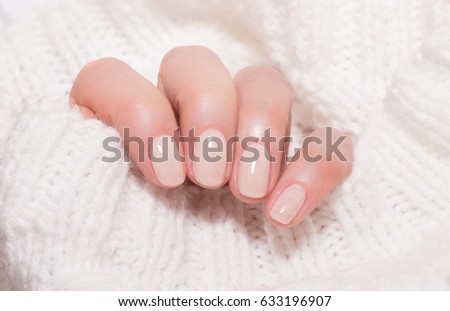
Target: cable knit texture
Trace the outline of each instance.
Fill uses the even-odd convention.
[[[414,0],[350,1],[146,1],[99,1],[68,1],[52,6],[10,26],[1,36],[0,43],[0,236],[0,268],[8,278],[7,285],[19,289],[450,289],[450,193],[448,187],[450,180],[450,3]],[[188,183],[175,190],[160,189],[145,181],[137,169],[125,161],[102,163],[104,137],[118,135],[116,131],[95,120],[84,120],[78,112],[68,107],[67,98],[72,82],[82,65],[98,57],[113,56],[122,59],[155,83],[160,60],[171,47],[193,44],[206,45],[218,54],[232,73],[247,65],[273,65],[285,74],[295,93],[293,132],[298,134],[296,144],[301,140],[301,133],[317,127],[331,125],[352,134],[355,142],[355,161],[352,175],[326,199],[324,203],[300,225],[291,229],[276,229],[264,217],[261,205],[247,205],[236,200],[228,189],[204,190]]]

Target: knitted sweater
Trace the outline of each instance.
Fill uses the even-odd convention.
[[[74,1],[54,5],[8,27],[0,36],[0,267],[7,279],[2,282],[19,289],[444,289],[450,289],[450,190],[450,2],[425,0],[337,1],[255,1],[104,1]],[[177,189],[167,190],[156,187],[147,182],[133,164],[125,161],[102,163],[102,140],[108,136],[119,136],[116,131],[96,120],[86,120],[68,105],[68,91],[82,64],[105,55],[120,58],[155,83],[162,56],[175,45],[205,45],[217,53],[232,74],[247,65],[272,65],[284,73],[294,90],[295,98],[292,132],[298,146],[303,133],[320,126],[334,126],[353,135],[355,144],[353,173],[303,223],[291,229],[277,229],[264,218],[263,204],[244,204],[235,199],[227,187],[217,190],[204,190],[188,182]]]

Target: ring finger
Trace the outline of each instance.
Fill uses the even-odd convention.
[[[236,145],[234,156],[233,170],[230,182],[230,187],[235,196],[241,200],[249,203],[260,202],[268,196],[277,182],[283,160],[285,145],[282,139],[288,134],[290,121],[291,99],[291,90],[281,73],[269,67],[249,67],[239,71],[234,80],[236,87],[239,105],[238,136],[241,142]]]

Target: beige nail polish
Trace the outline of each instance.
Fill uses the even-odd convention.
[[[194,176],[197,182],[206,187],[211,188],[215,188],[220,186],[225,182],[227,165],[226,157],[227,153],[226,149],[227,149],[225,138],[223,134],[219,131],[214,129],[205,130],[199,137],[200,141],[194,143],[194,155],[199,158],[194,162],[192,167]]]
[[[278,197],[272,207],[269,214],[271,218],[282,224],[286,225],[291,223],[296,217],[303,206],[306,198],[306,194],[304,188],[297,184],[292,184],[285,189]]]
[[[152,163],[156,176],[161,184],[170,187],[174,187],[179,185],[183,183],[185,179],[185,173],[182,162],[179,158],[177,159],[176,155],[179,155],[179,151],[176,142],[169,136],[159,136],[153,140],[153,158]]]
[[[238,180],[237,180],[239,192],[244,196],[251,198],[262,198],[267,194],[270,176],[270,163],[268,150],[266,149],[264,145],[256,143],[249,144],[242,153],[239,165],[238,176]]]

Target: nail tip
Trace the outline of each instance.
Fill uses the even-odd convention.
[[[175,188],[180,186],[185,182],[185,178],[181,179],[178,179],[174,181],[160,181],[160,183],[164,186],[168,188]]]
[[[245,191],[246,190],[239,189],[240,194],[245,197],[252,199],[261,199],[265,197],[266,197],[267,193],[262,194],[249,192]]]
[[[286,220],[282,218],[284,217],[277,217],[276,213],[272,210],[271,210],[269,214],[270,218],[278,225],[282,225],[284,226],[288,225],[293,221],[291,220]]]
[[[211,183],[210,180],[207,181],[196,178],[197,183],[203,187],[209,189],[217,189],[221,187],[225,182],[226,181],[222,181],[219,183]]]

